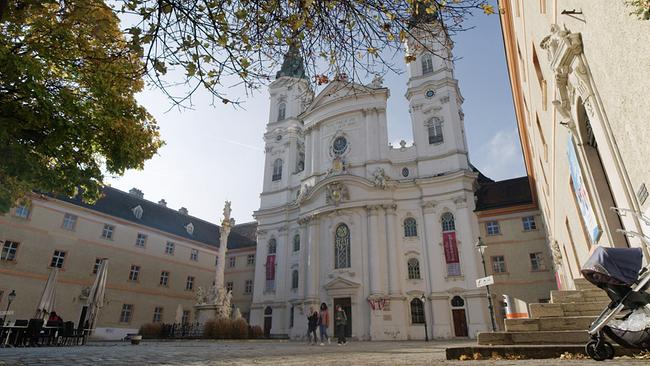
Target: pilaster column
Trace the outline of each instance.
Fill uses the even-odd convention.
[[[389,279],[388,284],[389,294],[401,294],[399,262],[400,255],[399,254],[399,246],[398,231],[396,230],[397,224],[396,205],[385,205],[386,217],[386,235],[387,241],[386,254],[388,261],[388,277]]]
[[[300,247],[301,266],[299,269],[300,272],[299,285],[302,286],[302,290],[303,298],[308,298],[307,285],[307,281],[309,269],[308,264],[308,249],[310,240],[309,235],[309,227],[310,217],[305,217],[298,220],[300,227],[301,249]]]
[[[312,175],[312,161],[313,139],[312,140],[313,129],[308,127],[305,131],[305,171],[308,175]]]
[[[320,146],[320,132],[317,126],[316,128],[312,128],[311,133],[311,143],[312,145],[310,161],[311,159],[311,174],[317,173],[318,169],[318,162],[320,158],[319,154]]]
[[[380,236],[379,217],[381,206],[372,206],[367,206],[367,210],[369,222],[368,245],[367,251],[370,264],[369,278],[370,286],[370,295],[381,295],[381,271],[380,248]]]
[[[318,288],[318,256],[319,228],[320,230],[319,219],[313,216],[309,222],[309,240],[306,248],[307,262],[306,260],[307,274],[305,279],[306,289],[306,298],[309,299],[317,298]]]

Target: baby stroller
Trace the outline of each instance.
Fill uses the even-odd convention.
[[[650,303],[650,294],[645,292],[650,285],[650,271],[648,267],[642,267],[643,253],[641,248],[611,248],[597,247],[580,272],[590,282],[606,292],[611,302],[592,323],[589,330],[591,339],[586,346],[586,353],[593,359],[599,361],[614,358],[614,349],[611,343],[605,341],[605,335],[623,347],[650,350],[650,307],[646,306]]]

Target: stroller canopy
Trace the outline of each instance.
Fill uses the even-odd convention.
[[[590,282],[596,285],[604,284],[623,285],[629,285],[633,283],[637,280],[639,272],[642,266],[642,262],[643,256],[641,248],[607,248],[598,246],[587,261],[581,271],[584,277]]]

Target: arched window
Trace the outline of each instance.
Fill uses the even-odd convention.
[[[279,158],[274,161],[273,166],[273,170],[272,181],[276,181],[281,180],[282,176],[282,171],[283,163],[282,159],[279,159]]]
[[[447,266],[447,276],[461,276],[461,270],[459,258],[459,253],[456,241],[455,224],[454,215],[448,212],[443,214],[441,218],[442,228],[443,244],[445,257],[445,261]]]
[[[422,73],[423,75],[434,72],[433,71],[433,65],[432,56],[429,54],[425,54],[421,56]]]
[[[275,238],[273,238],[269,240],[268,245],[268,254],[276,254],[276,252],[277,242]]]
[[[300,235],[298,234],[296,234],[293,239],[293,251],[296,252],[300,250]]]
[[[272,314],[272,308],[269,306],[267,306],[264,311],[264,315],[267,316],[271,316]]]
[[[454,296],[451,301],[451,306],[454,307],[464,307],[465,303],[463,299],[459,296]]]
[[[344,224],[340,224],[336,229],[335,234],[335,240],[334,244],[335,248],[335,268],[350,268],[350,234],[348,226]]]
[[[420,268],[418,259],[414,258],[410,258],[407,263],[408,271],[408,278],[411,279],[420,279]]]
[[[293,270],[292,272],[292,276],[291,289],[295,289],[294,290],[298,288],[299,278],[299,274],[298,270]]]
[[[443,122],[441,118],[435,117],[429,122],[428,128],[428,135],[430,144],[436,144],[444,142],[443,133]]]
[[[413,324],[423,324],[425,323],[424,314],[424,307],[422,301],[418,298],[413,298],[410,303],[411,313],[411,319]]]
[[[286,103],[282,102],[278,104],[278,121],[284,120],[286,116]]]
[[[415,219],[411,217],[409,217],[404,220],[404,236],[407,237],[416,237],[417,235],[417,224]]]
[[[454,231],[455,231],[455,222],[453,214],[452,214],[448,212],[442,215],[441,219],[443,232]]]

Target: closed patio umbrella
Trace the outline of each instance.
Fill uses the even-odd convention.
[[[87,326],[83,327],[89,330],[91,333],[94,328],[95,322],[100,309],[104,306],[105,290],[107,279],[107,275],[108,259],[102,259],[98,268],[96,279],[89,293],[86,304],[87,308]]]
[[[179,304],[176,310],[175,319],[175,323],[179,323],[178,324],[182,323],[183,317],[183,308],[181,304]]]
[[[58,268],[52,268],[46,283],[41,297],[36,310],[34,318],[39,319],[47,320],[49,313],[53,311],[55,300],[55,286],[58,275]]]

